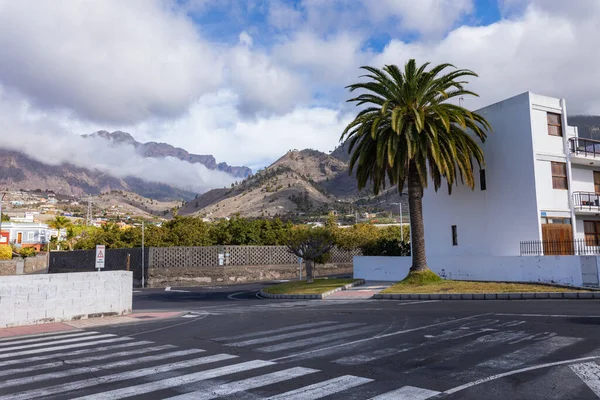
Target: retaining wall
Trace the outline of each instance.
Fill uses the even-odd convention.
[[[121,315],[130,313],[132,308],[132,273],[124,271],[104,271],[100,272],[10,276],[0,278],[0,328],[15,326],[45,323],[78,319],[107,315]]]
[[[484,281],[533,282],[555,283],[576,286],[598,286],[598,280],[600,257],[592,256],[544,256],[540,257],[516,256],[505,256],[449,257],[433,256],[428,258],[428,266],[435,272],[446,279]],[[406,277],[412,262],[411,257],[374,257],[360,256],[354,258],[354,277],[367,280],[400,281]]]
[[[47,256],[45,254],[33,257],[29,257],[24,259],[17,257],[10,260],[0,260],[0,276],[28,274],[39,272],[44,272],[47,268]]]

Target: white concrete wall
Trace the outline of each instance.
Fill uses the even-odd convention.
[[[122,271],[103,271],[99,272],[65,273],[61,274],[8,276],[0,278],[0,328],[6,327],[62,321],[85,318],[98,314],[121,315],[130,313],[132,308],[132,299],[133,277],[132,272]]]
[[[435,272],[444,278],[456,280],[491,281],[556,283],[577,286],[583,286],[583,280],[582,263],[586,273],[590,274],[589,268],[584,267],[590,263],[590,257],[568,256],[525,257],[515,256],[480,256],[462,257],[440,256],[442,257],[428,257],[428,265]],[[372,257],[360,256],[354,258],[354,278],[369,280],[399,281],[405,278],[408,273],[411,263],[411,257]]]
[[[538,206],[541,211],[545,211],[549,217],[552,212],[563,212],[570,213],[569,198],[569,191],[561,189],[554,189],[552,185],[552,179],[551,162],[554,161],[566,163],[566,158],[557,158],[553,160],[546,156],[540,156],[546,159],[542,160],[538,158],[535,162],[535,174],[536,180],[535,185],[535,189],[538,195]],[[531,239],[523,239],[527,240]]]
[[[594,193],[595,191],[594,183],[593,178],[593,170],[600,171],[600,168],[587,167],[583,165],[576,164],[572,164],[572,179],[571,184],[574,192],[581,191],[585,192]]]
[[[437,194],[431,187],[426,190],[423,200],[426,244],[428,256],[520,255],[520,240],[541,240],[541,231],[535,190],[534,155],[531,129],[529,92],[520,95],[478,110],[491,124],[493,131],[482,146],[486,162],[487,191],[481,191],[479,183],[479,171],[475,171],[476,179],[475,192],[463,185],[453,188],[452,196],[448,196],[446,188],[442,187]],[[458,232],[458,246],[452,246],[451,225],[456,225]]]
[[[563,137],[555,136],[548,135],[547,116],[547,112],[562,114],[563,110],[559,99],[539,95],[530,93],[531,115],[531,121],[534,150],[536,154],[557,155],[565,157]],[[567,134],[567,130],[563,125],[563,135]]]

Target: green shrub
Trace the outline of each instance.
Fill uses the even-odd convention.
[[[12,248],[8,245],[0,245],[0,260],[7,260],[12,258]]]
[[[35,248],[29,247],[25,248],[21,248],[18,252],[21,257],[25,258],[30,257],[34,257],[36,254],[37,253]]]
[[[387,238],[383,237],[369,242],[360,247],[364,256],[410,256],[410,244],[394,238]]]

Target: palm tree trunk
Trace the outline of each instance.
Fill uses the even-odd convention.
[[[314,281],[313,261],[311,260],[306,259],[306,278],[307,276],[306,282],[309,283],[313,283]]]
[[[411,245],[412,265],[409,272],[423,271],[428,269],[425,249],[424,228],[422,206],[423,188],[414,161],[409,164],[408,179],[408,196],[410,212]]]

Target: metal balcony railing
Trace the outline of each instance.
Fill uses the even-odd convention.
[[[589,192],[573,192],[573,205],[576,210],[580,210],[585,211],[585,210],[594,211],[600,211],[600,194]]]
[[[543,241],[539,240],[533,241],[524,241],[520,242],[520,254],[523,256],[540,256],[563,255],[600,255],[600,244],[594,240],[590,239],[578,239],[576,240],[567,240],[561,241],[553,240]]]
[[[586,157],[600,158],[600,141],[597,140],[581,138],[577,137],[569,138],[569,144],[570,152],[573,154]]]

